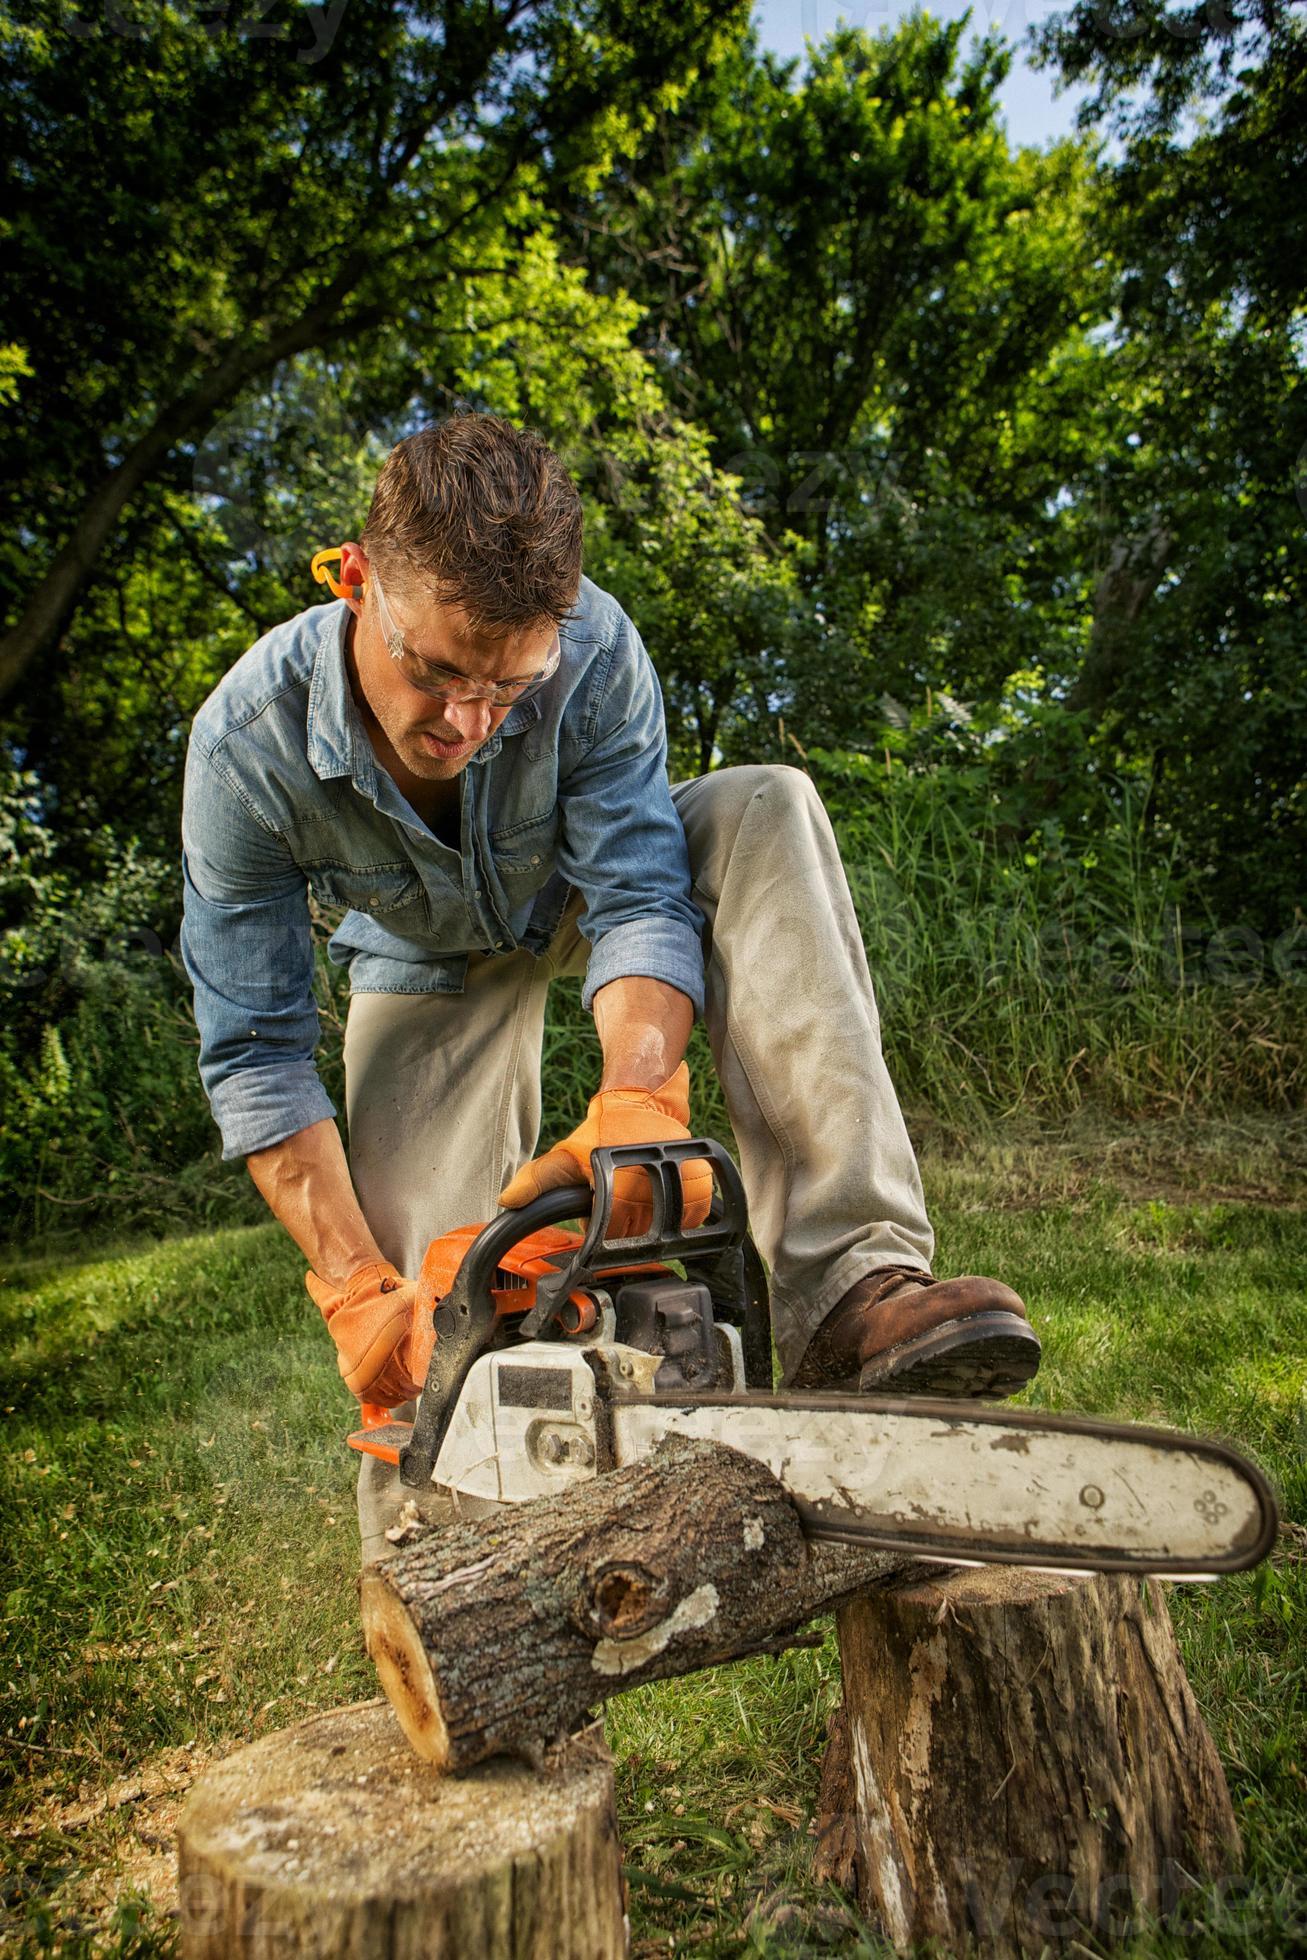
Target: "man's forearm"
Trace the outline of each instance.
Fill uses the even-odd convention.
[[[251,1177],[273,1213],[303,1251],[315,1273],[333,1285],[341,1285],[362,1266],[383,1257],[365,1221],[354,1190],[336,1123],[323,1119],[277,1144],[249,1155],[246,1160]]]
[[[660,1088],[682,1062],[693,1024],[694,1008],[688,996],[668,983],[641,975],[614,979],[595,993],[592,1006],[604,1060],[601,1088]]]

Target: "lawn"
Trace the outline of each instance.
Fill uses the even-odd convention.
[[[375,1692],[357,1628],[352,1463],[341,1443],[352,1414],[290,1243],[270,1226],[151,1243],[98,1245],[0,1261],[4,1411],[3,1903],[0,1943],[10,1951],[150,1955],[173,1950],[171,1834],[182,1793],[204,1761],[312,1711]],[[1141,1934],[1136,1953],[1290,1953],[1307,1933],[1307,1754],[1303,1731],[1307,1510],[1307,1125],[1263,1118],[1238,1126],[1087,1129],[958,1155],[926,1147],[923,1164],[940,1246],[937,1271],[994,1271],[1023,1291],[1045,1340],[1045,1368],[1027,1399],[1048,1406],[1170,1423],[1230,1439],[1256,1457],[1278,1487],[1286,1523],[1274,1561],[1256,1573],[1169,1593],[1185,1662],[1224,1759],[1245,1844],[1247,1881],[1230,1896],[1206,1895],[1184,1936]],[[821,1646],[639,1691],[610,1707],[636,1953],[773,1954],[885,1951],[844,1897],[809,1880],[817,1775],[838,1675],[830,1632]]]

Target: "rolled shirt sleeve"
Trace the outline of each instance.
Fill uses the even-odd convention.
[[[582,997],[588,1009],[598,989],[619,977],[641,976],[664,980],[688,996],[701,1016],[704,1003],[703,916],[691,899],[691,875],[684,831],[672,801],[666,771],[667,749],[662,697],[653,665],[632,622],[623,614],[614,645],[596,676],[592,739],[578,765],[560,780],[559,868],[585,900],[578,930],[592,945]]]
[[[336,1112],[313,1063],[320,1027],[313,995],[313,951],[305,879],[282,842],[253,816],[213,760],[193,744],[188,757],[183,817],[184,908],[181,941],[182,960],[194,991],[194,1012],[200,1036],[199,1072],[229,1160],[266,1148]]]

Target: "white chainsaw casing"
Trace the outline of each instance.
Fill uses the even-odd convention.
[[[595,1476],[599,1451],[595,1410],[595,1379],[585,1353],[602,1353],[607,1372],[622,1384],[648,1394],[663,1357],[611,1341],[578,1345],[557,1341],[532,1341],[484,1355],[475,1362],[460,1394],[433,1473],[433,1482],[466,1498],[494,1503],[519,1503],[560,1491]],[[737,1328],[719,1323],[715,1328],[721,1367],[720,1393],[741,1392],[745,1385],[742,1345]]]

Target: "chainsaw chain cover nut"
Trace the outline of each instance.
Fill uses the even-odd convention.
[[[594,1450],[590,1439],[577,1429],[568,1434],[553,1425],[537,1429],[530,1441],[531,1452],[539,1463],[552,1467],[561,1467],[571,1465],[588,1468],[594,1464]]]

